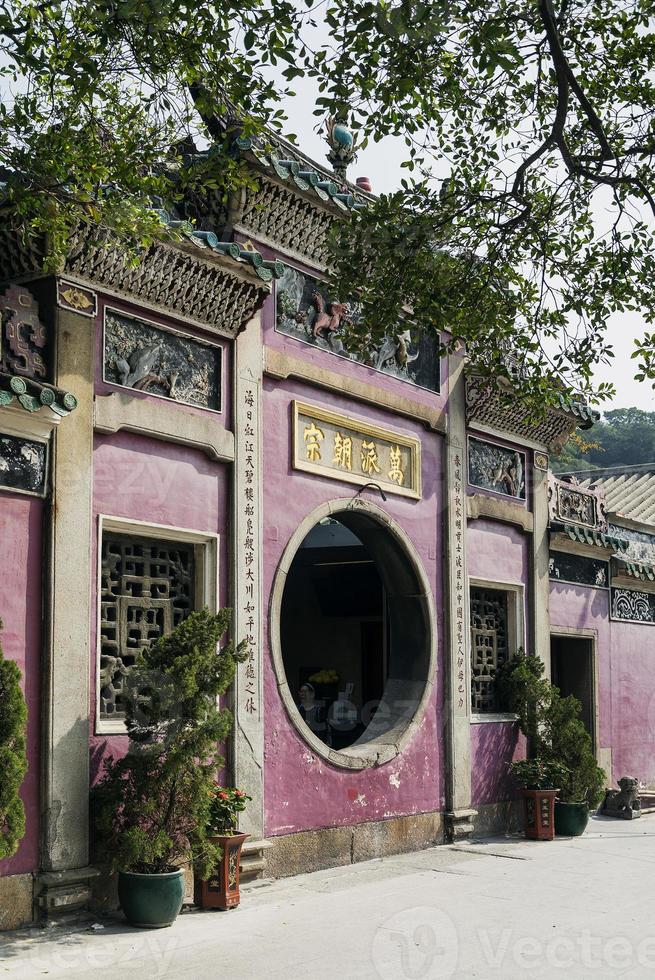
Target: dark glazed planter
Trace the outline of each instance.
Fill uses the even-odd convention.
[[[160,874],[148,874],[120,871],[118,879],[118,893],[121,907],[130,925],[143,928],[161,928],[169,926],[174,922],[181,909],[184,895],[184,879],[182,869],[173,872]]]
[[[525,835],[527,839],[542,840],[554,840],[554,802],[559,789],[523,789],[522,794],[524,799],[525,829]]]
[[[579,836],[583,834],[587,826],[589,819],[589,810],[587,804],[583,803],[568,803],[555,801],[554,812],[555,834],[565,836]]]
[[[194,901],[199,907],[226,910],[236,907],[240,902],[240,894],[239,885],[241,850],[244,843],[251,835],[236,833],[229,836],[218,835],[211,838],[212,843],[216,843],[221,847],[222,855],[215,872],[207,880],[195,879],[194,884]]]

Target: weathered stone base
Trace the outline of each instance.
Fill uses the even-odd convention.
[[[98,868],[86,866],[82,868],[60,871],[44,872],[38,875],[36,883],[36,894],[39,916],[50,921],[55,921],[78,915],[87,911],[91,902],[92,882],[99,874]]]
[[[274,845],[266,854],[266,876],[277,878],[360,862],[375,858],[427,848],[444,842],[443,817],[442,812],[431,812],[344,827],[325,828],[276,837],[267,838]]]
[[[34,882],[32,874],[17,874],[19,875],[0,876],[0,930],[8,930],[15,929],[30,923],[34,920]]]
[[[470,808],[446,812],[445,816],[446,820],[446,837],[449,842],[455,843],[467,839],[473,835],[475,820],[477,816],[477,810]]]
[[[475,822],[473,837],[478,838],[508,834],[514,834],[523,830],[523,816],[522,801],[502,802],[477,806],[477,815]]]

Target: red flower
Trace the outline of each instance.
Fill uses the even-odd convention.
[[[235,790],[235,796],[240,798],[244,796],[245,795],[242,791],[238,790]]]
[[[229,798],[227,793],[223,792],[221,792],[218,794],[220,799],[226,800]]]

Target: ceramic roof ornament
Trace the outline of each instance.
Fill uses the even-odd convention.
[[[356,159],[356,142],[352,132],[343,118],[331,117],[326,122],[327,138],[330,149],[327,157],[333,168],[335,174],[340,182],[345,182],[347,169],[350,163]]]

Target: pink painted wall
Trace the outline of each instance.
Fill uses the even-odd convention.
[[[509,773],[509,763],[526,757],[526,740],[519,730],[517,722],[506,722],[498,723],[486,722],[471,725],[472,783],[472,802],[473,806],[502,802],[519,798],[519,792]]]
[[[97,539],[98,515],[126,518],[144,522],[219,534],[219,603],[227,606],[229,597],[227,537],[229,532],[228,509],[229,471],[226,465],[211,461],[203,452],[128,433],[121,432],[111,436],[96,436],[94,442],[94,479],[93,512],[94,516],[93,569],[97,569]],[[126,736],[111,736],[91,735],[92,780],[96,778],[102,760],[107,753],[122,754],[128,745]],[[92,583],[93,613],[91,650],[95,653],[97,638],[97,585],[95,577]],[[91,719],[94,732],[96,706],[96,662],[94,657],[91,666]]]
[[[224,607],[229,602],[228,520],[229,466],[211,460],[201,451],[125,432],[112,435],[96,435],[94,439],[93,509],[94,535],[91,543],[93,575],[91,586],[93,618],[91,625],[92,661],[90,665],[91,781],[97,780],[103,758],[108,754],[122,755],[127,747],[127,737],[122,735],[95,735],[96,696],[98,514],[202,532],[219,533],[219,604]],[[97,398],[117,391],[125,393],[127,389],[103,382],[103,318],[106,305],[126,315],[133,315],[163,328],[169,328],[221,346],[223,350],[222,413],[208,413],[201,408],[180,404],[145,393],[129,390],[130,397],[175,407],[182,414],[210,414],[220,428],[230,427],[232,414],[231,393],[232,350],[230,341],[188,325],[174,318],[145,311],[133,304],[107,297],[101,298],[96,326],[96,361],[94,390]]]
[[[0,617],[4,622],[4,629],[0,637],[5,656],[16,661],[22,673],[22,683],[28,707],[28,751],[29,769],[21,790],[26,812],[26,833],[16,854],[11,858],[0,861],[0,876],[36,871],[39,863],[39,788],[40,669],[42,637],[41,626],[41,581],[43,562],[43,501],[30,496],[0,492]]]
[[[485,519],[468,521],[467,542],[467,552],[468,574],[470,578],[479,578],[508,583],[524,583],[527,591],[529,564],[529,544],[527,536],[519,529],[508,524]]]
[[[655,628],[651,626],[609,621],[609,595],[607,590],[590,588],[558,582],[551,582],[550,610],[551,628],[563,627],[594,630],[598,671],[600,748],[612,748],[612,781],[627,775],[635,776],[651,787],[655,787],[655,674],[653,670],[653,655],[655,651]]]
[[[508,766],[511,761],[525,757],[525,741],[516,723],[496,722],[486,722],[471,725],[471,755],[472,805],[483,805],[517,798],[516,790],[508,772]],[[527,626],[527,592],[529,577],[529,542],[527,536],[517,528],[504,523],[481,519],[468,522],[467,552],[468,572],[470,578],[478,578],[505,583],[521,583],[525,584],[524,621]],[[522,640],[527,649],[527,636]]]
[[[267,837],[320,827],[344,825],[443,808],[443,723],[441,671],[439,666],[437,687],[418,731],[398,758],[377,768],[355,772],[336,767],[315,756],[293,726],[280,697],[271,660],[269,638],[265,634],[265,679],[266,727],[265,770],[265,816]],[[420,556],[437,602],[439,664],[443,642],[443,611],[441,570],[442,462],[443,438],[411,422],[360,403],[352,403],[343,395],[316,390],[300,384],[264,382],[264,428],[266,443],[264,462],[264,608],[268,606],[274,575],[289,539],[305,516],[328,499],[350,500],[358,488],[353,485],[293,470],[290,464],[290,402],[295,397],[422,438],[423,497],[420,502],[389,495],[384,505],[376,494],[371,498],[391,515],[410,537]]]

